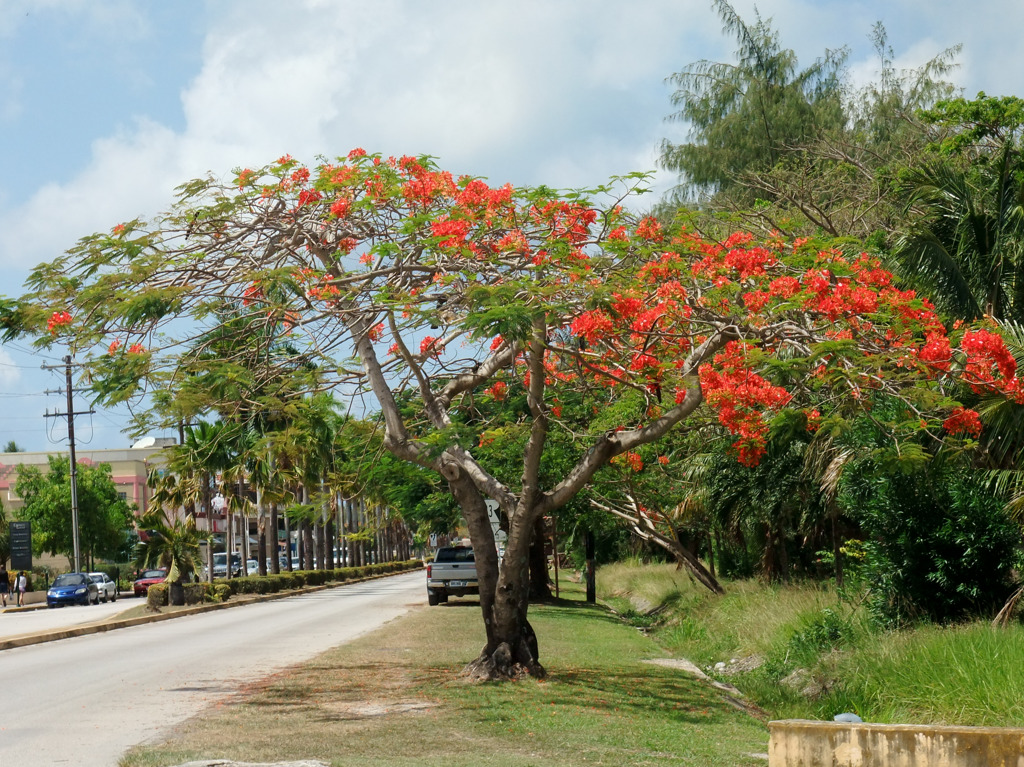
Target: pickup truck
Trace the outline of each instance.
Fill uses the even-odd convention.
[[[468,594],[478,594],[479,590],[473,548],[466,546],[449,546],[438,549],[432,562],[427,564],[426,571],[428,604],[432,606],[447,602],[450,595],[461,596]]]

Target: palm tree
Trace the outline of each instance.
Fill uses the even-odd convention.
[[[328,547],[333,551],[333,536],[325,523],[328,516],[334,512],[334,499],[337,495],[336,475],[331,471],[334,463],[341,420],[337,412],[335,399],[327,393],[302,400],[293,411],[289,423],[275,435],[274,442],[281,471],[298,485],[296,500],[290,511],[290,516],[299,522],[302,568],[309,568],[313,565],[314,530],[321,545],[316,547],[322,552],[317,558],[320,567],[326,566]]]
[[[1024,320],[1024,158],[1020,138],[1024,127],[1024,100],[1011,97],[996,100],[980,94],[974,102],[958,99],[940,102],[934,110],[923,113],[926,119],[948,133],[933,145],[933,158],[907,174],[903,190],[912,224],[898,237],[892,256],[895,270],[909,283],[926,291],[941,309],[958,318],[972,320],[986,315],[997,320]]]
[[[136,565],[142,568],[153,567],[168,567],[169,600],[171,605],[183,605],[185,601],[183,583],[197,574],[200,568],[200,543],[206,536],[196,529],[195,517],[189,514],[184,520],[176,519],[171,523],[163,509],[158,509],[139,517],[139,527],[147,532],[146,539],[138,542],[136,550]]]
[[[153,501],[165,508],[183,508],[187,514],[194,514],[197,502],[207,516],[207,533],[211,538],[214,531],[211,482],[212,478],[232,465],[235,450],[233,430],[223,424],[201,421],[183,428],[183,442],[168,449],[167,473],[151,476],[149,485],[155,489]],[[207,547],[207,572],[211,583],[213,578],[212,545]]]

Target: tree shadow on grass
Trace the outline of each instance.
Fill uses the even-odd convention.
[[[609,713],[640,717],[654,717],[676,724],[733,724],[736,720],[737,711],[720,692],[704,682],[680,672],[667,671],[653,666],[640,669],[552,669],[545,683],[537,688],[534,696],[539,705],[580,709],[581,713],[605,714]],[[477,714],[485,719],[507,717],[506,707],[513,710],[525,703],[521,696],[505,694],[495,685],[491,694],[484,693],[478,702],[470,700],[461,703],[478,709]]]
[[[540,616],[548,616],[572,622],[600,620],[615,623],[621,623],[621,620],[604,606],[575,600],[553,599],[534,604],[538,607],[543,607],[543,611],[535,613]]]

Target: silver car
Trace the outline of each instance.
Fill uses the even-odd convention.
[[[110,578],[108,574],[101,572],[92,572],[87,574],[89,578],[97,585],[99,599],[105,602],[115,602],[118,596],[118,587],[116,582]]]

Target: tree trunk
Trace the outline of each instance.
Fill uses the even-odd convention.
[[[263,499],[262,488],[257,487],[257,552],[258,574],[262,576],[267,576],[267,514]]]
[[[209,537],[206,543],[206,559],[207,581],[212,584],[214,579],[213,572],[213,556],[214,552],[213,537],[215,530],[214,515],[219,513],[214,511],[212,502],[213,500],[210,485],[210,477],[209,473],[203,472],[201,475],[202,497],[202,506],[206,513],[207,529]]]
[[[181,606],[185,604],[184,585],[180,579],[169,584],[168,594],[169,604],[172,606]]]
[[[340,567],[351,567],[352,563],[350,551],[350,545],[347,539],[348,527],[348,519],[352,501],[350,499],[342,498],[339,511],[338,532],[340,556]]]
[[[335,561],[335,542],[334,513],[332,512],[325,521],[324,528],[326,563],[326,570],[334,570],[336,566]]]
[[[307,520],[303,520],[300,529],[300,533],[303,538],[304,559],[302,565],[304,570],[311,570],[315,569],[314,558],[314,545],[312,524]]]
[[[480,591],[480,603],[487,635],[487,642],[480,655],[464,669],[463,674],[473,680],[515,679],[528,675],[542,679],[547,674],[540,663],[536,637],[527,619],[530,582],[529,551],[537,514],[520,510],[511,516],[508,538],[500,572],[494,537],[483,496],[462,471],[455,479],[449,477],[449,485],[463,512],[473,545]]]
[[[539,518],[535,523],[529,552],[530,562],[530,586],[529,597],[531,602],[551,599],[552,595],[550,588],[546,550],[546,526],[543,518]]]
[[[226,578],[232,578],[232,559],[234,543],[233,538],[233,534],[234,514],[230,511],[228,506],[225,511],[226,530],[225,534],[226,570]]]
[[[291,537],[291,522],[288,516],[285,515],[284,523],[285,525],[285,548],[286,568],[288,572],[293,571],[292,560]]]
[[[269,546],[269,554],[271,558],[270,567],[273,574],[280,574],[280,555],[278,529],[279,519],[277,502],[270,505],[270,516],[269,521],[270,535],[272,542]]]

